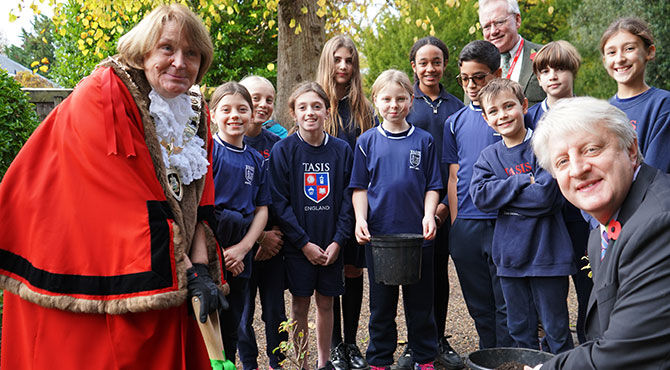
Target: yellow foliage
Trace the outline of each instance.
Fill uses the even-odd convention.
[[[48,66],[44,65],[43,65],[39,67],[39,70],[45,73],[46,72],[48,71]]]
[[[419,27],[420,27],[422,23],[423,23],[421,19],[417,19],[415,22],[416,26]]]
[[[554,10],[554,7],[552,6],[551,5],[548,9],[548,14],[551,14],[549,15],[553,14]]]
[[[477,31],[476,30],[475,26],[471,26],[469,30],[469,34],[473,34]]]
[[[298,24],[295,30],[295,34],[297,35],[301,33],[302,31],[301,24]]]
[[[232,15],[234,13],[234,9],[232,7],[228,6],[227,11],[228,15]]]
[[[289,27],[292,28],[294,28],[296,26],[296,22],[295,19],[291,19],[289,23]]]
[[[35,74],[36,72],[32,73],[28,71],[18,71],[14,77],[14,78],[22,87],[31,88],[45,88],[54,87],[46,79],[39,76]]]
[[[308,12],[308,8],[305,6],[304,5],[301,9],[301,11],[303,14],[307,14]]]
[[[268,26],[271,30],[275,24],[275,20],[273,19],[268,22]]]
[[[88,53],[90,51],[87,49],[83,49],[82,52],[82,53],[85,57]]]
[[[268,71],[274,71],[275,67],[274,63],[268,63],[267,67]]]
[[[40,63],[45,64],[49,64],[49,62],[48,58],[44,57],[43,57],[40,62]]]
[[[31,68],[33,68],[40,64],[39,61],[33,61],[30,65]]]

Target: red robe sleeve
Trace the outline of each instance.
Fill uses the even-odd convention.
[[[45,120],[26,143],[8,170],[0,185],[0,285],[25,299],[42,305],[75,311],[119,313],[160,308],[181,303],[185,295],[184,283],[180,292],[175,256],[174,217],[166,205],[164,191],[158,180],[145,139],[143,124],[135,102],[127,88],[110,68],[99,68],[82,82]],[[214,198],[211,165],[199,207],[212,207]],[[211,142],[209,132],[206,141]]]

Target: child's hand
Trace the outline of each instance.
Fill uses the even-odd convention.
[[[435,216],[436,224],[436,228],[438,228],[442,227],[442,226],[446,220],[450,219],[450,214],[448,206],[442,203],[439,203],[436,210]]]
[[[224,249],[223,254],[225,262],[225,268],[229,271],[235,276],[239,275],[244,269],[244,265],[243,260],[245,255],[243,246],[239,244],[234,245]]]
[[[359,244],[363,245],[369,242],[371,237],[369,232],[368,227],[366,220],[362,219],[357,219],[356,222],[355,229],[355,233],[356,239]]]
[[[434,238],[436,231],[436,225],[434,215],[433,216],[425,215],[422,221],[423,229],[423,235],[424,239],[428,240],[432,240]]]
[[[324,265],[329,265],[335,262],[337,259],[339,255],[340,249],[340,245],[336,242],[332,242],[327,248],[325,252],[327,259]]]
[[[243,266],[243,260],[245,256],[244,247],[240,244],[236,244],[224,249],[223,253],[225,261],[225,265],[226,269],[232,272],[231,268],[241,263]]]
[[[243,262],[239,262],[231,267],[232,268],[225,268],[229,271],[230,271],[233,276],[237,276],[243,272],[245,267],[244,263]]]
[[[283,245],[282,234],[278,228],[274,228],[271,230],[263,232],[265,233],[261,243],[259,243],[259,248],[254,260],[266,260],[275,256],[281,249]]]
[[[309,242],[302,248],[303,255],[305,255],[309,262],[315,265],[324,265],[327,260],[327,256],[321,248],[317,245],[313,243]]]

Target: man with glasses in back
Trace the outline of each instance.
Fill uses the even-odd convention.
[[[525,95],[529,102],[529,107],[545,99],[546,94],[539,85],[538,80],[534,76],[532,66],[532,60],[535,54],[543,46],[526,40],[517,33],[521,23],[521,16],[517,0],[479,0],[479,21],[481,25],[484,39],[494,44],[501,53],[501,59],[502,77],[516,81],[523,87]]]

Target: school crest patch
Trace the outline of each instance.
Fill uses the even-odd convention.
[[[410,150],[409,161],[409,168],[416,170],[419,170],[419,166],[421,162],[421,151],[419,150]]]
[[[329,172],[312,172],[308,173],[304,173],[304,192],[307,197],[317,203],[318,203],[327,197],[330,191],[329,176]]]
[[[245,165],[245,184],[248,185],[252,185],[252,183],[254,176],[255,169],[254,166],[249,165]]]

